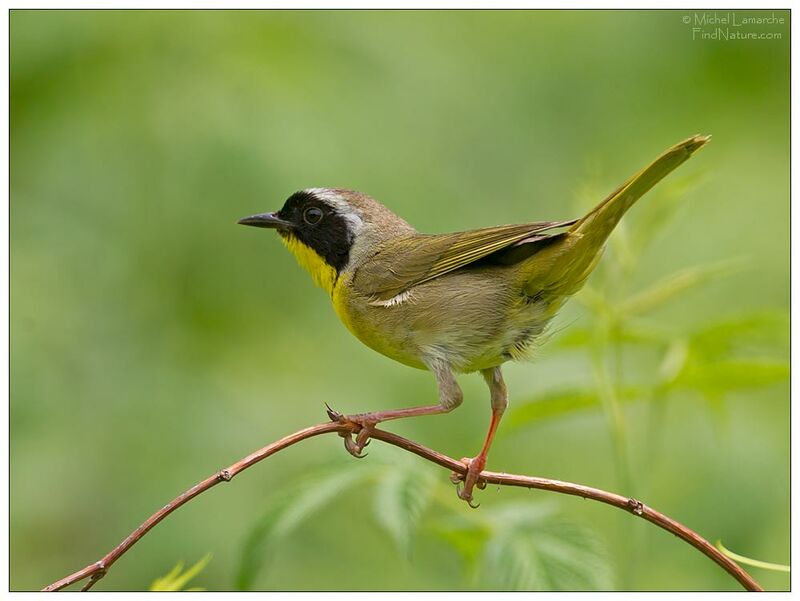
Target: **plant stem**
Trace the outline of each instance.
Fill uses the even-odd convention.
[[[107,573],[112,565],[155,526],[178,508],[217,484],[230,481],[238,474],[266,458],[301,441],[323,434],[336,433],[342,436],[349,436],[360,428],[356,424],[348,423],[330,422],[303,429],[270,444],[254,452],[227,468],[219,471],[192,487],[158,510],[111,551],[98,561],[45,587],[42,591],[56,591],[88,578],[82,590],[88,590]],[[748,590],[757,591],[763,590],[757,582],[741,567],[694,531],[642,503],[636,499],[579,484],[538,477],[483,471],[478,481],[494,484],[543,490],[590,499],[616,507],[641,518],[671,533],[697,549],[718,564]],[[464,477],[468,469],[463,463],[417,443],[380,429],[371,432],[371,438],[396,446]]]

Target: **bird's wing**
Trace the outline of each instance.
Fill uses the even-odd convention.
[[[544,231],[572,225],[574,221],[563,222],[540,222],[492,227],[470,231],[436,235],[417,235],[401,240],[395,240],[357,270],[354,283],[357,287],[371,296],[376,304],[382,304],[417,285],[473,263],[491,254],[525,240]]]

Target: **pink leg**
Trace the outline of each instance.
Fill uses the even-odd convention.
[[[490,388],[491,393],[492,413],[489,428],[480,453],[474,458],[465,458],[461,460],[468,465],[468,470],[464,480],[463,489],[458,491],[458,496],[475,509],[478,505],[472,505],[472,493],[475,486],[483,488],[479,480],[480,474],[485,467],[488,454],[500,421],[507,405],[507,393],[499,367],[482,371],[483,376]],[[459,481],[461,477],[457,477],[454,481]]]
[[[439,362],[433,362],[430,368],[437,380],[440,402],[435,405],[363,413],[345,416],[327,406],[327,413],[331,420],[345,423],[349,422],[361,426],[354,442],[349,435],[343,436],[346,450],[355,457],[361,458],[363,449],[368,443],[371,432],[378,423],[385,421],[402,418],[446,413],[451,411],[462,403],[463,395],[448,365]]]

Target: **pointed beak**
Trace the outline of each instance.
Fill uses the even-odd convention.
[[[280,218],[274,213],[264,213],[250,216],[241,219],[236,222],[239,224],[262,228],[283,229],[289,229],[293,228],[293,224]]]

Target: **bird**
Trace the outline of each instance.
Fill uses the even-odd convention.
[[[299,263],[330,297],[334,310],[347,329],[366,346],[404,365],[430,371],[436,380],[439,401],[428,405],[344,415],[328,407],[329,419],[354,426],[343,438],[346,450],[359,458],[377,424],[394,419],[452,412],[464,399],[455,374],[480,372],[488,387],[491,411],[489,427],[478,455],[462,458],[466,474],[454,478],[458,496],[474,508],[474,488],[486,486],[479,478],[509,399],[501,368],[508,361],[529,359],[535,344],[566,300],[580,290],[600,258],[607,238],[629,208],[653,186],[704,146],[711,137],[697,134],[673,146],[627,180],[581,218],[562,221],[539,221],[440,234],[423,234],[368,194],[341,188],[307,188],[291,194],[278,212],[259,213],[238,220],[238,224],[274,230]]]

